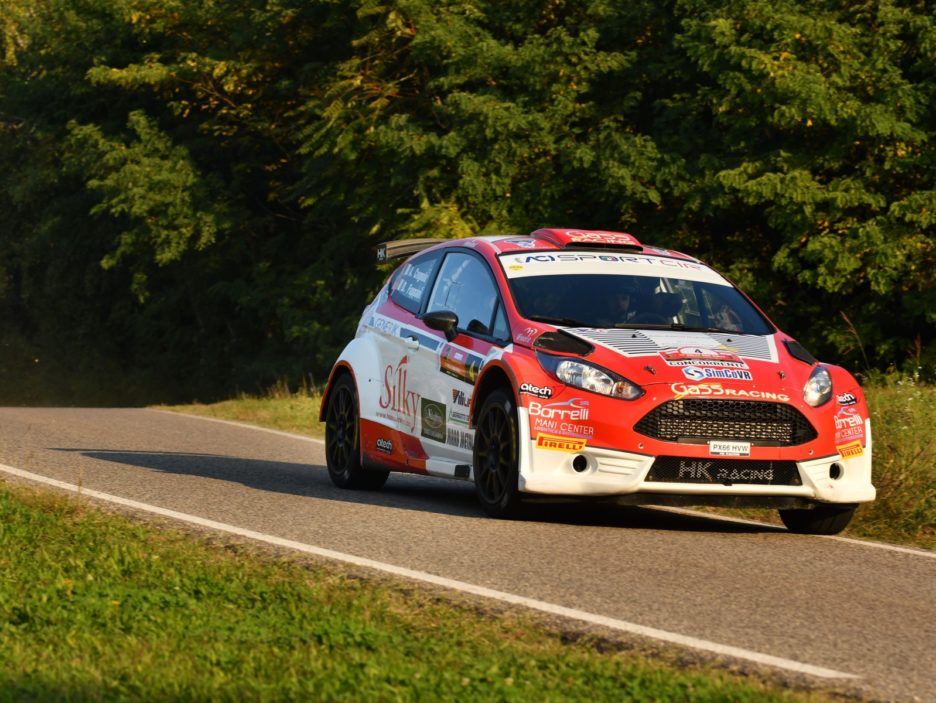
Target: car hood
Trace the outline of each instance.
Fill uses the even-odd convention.
[[[798,362],[793,365],[786,349],[778,347],[776,335],[749,335],[715,332],[692,332],[669,330],[564,328],[565,332],[590,343],[596,350],[591,359],[644,385],[664,383],[735,383],[779,390],[802,386],[811,366]]]

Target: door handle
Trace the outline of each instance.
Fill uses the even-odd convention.
[[[419,340],[415,337],[411,336],[406,338],[405,339],[405,344],[407,348],[414,350],[418,350],[420,345]]]

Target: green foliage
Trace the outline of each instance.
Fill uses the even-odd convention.
[[[926,2],[883,0],[855,3],[742,0],[492,2],[488,0],[299,1],[5,0],[0,25],[0,310],[19,351],[0,353],[0,379],[16,398],[91,401],[72,373],[62,386],[62,367],[78,365],[92,388],[119,377],[122,400],[224,396],[238,390],[259,390],[280,378],[322,378],[382,277],[371,256],[376,242],[399,237],[528,231],[548,225],[630,230],[644,241],[689,251],[729,272],[789,331],[827,360],[882,368],[903,363],[917,346],[924,363],[936,358],[935,134],[936,36]]]

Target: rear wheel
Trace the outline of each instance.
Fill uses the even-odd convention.
[[[346,374],[338,378],[330,393],[326,413],[326,462],[330,478],[337,487],[352,489],[379,489],[386,481],[390,472],[366,470],[361,466],[360,437],[360,428],[357,393],[354,383],[350,376]]]
[[[779,509],[780,518],[784,524],[791,532],[803,534],[828,535],[838,534],[848,525],[855,512],[855,506],[834,506],[823,505],[808,509]]]
[[[517,413],[512,395],[500,389],[491,393],[485,400],[481,409],[475,435],[473,459],[475,487],[479,502],[488,515],[498,518],[508,518],[517,516],[521,506],[518,484],[519,470],[519,451]]]

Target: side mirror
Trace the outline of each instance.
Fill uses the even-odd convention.
[[[452,341],[456,335],[456,330],[458,323],[458,317],[453,311],[447,310],[439,310],[424,314],[420,319],[430,328],[444,332],[447,340]]]

